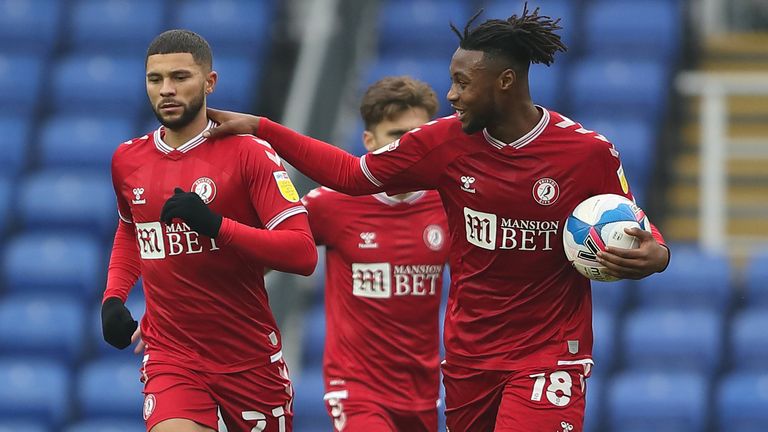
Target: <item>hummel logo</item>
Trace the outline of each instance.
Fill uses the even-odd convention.
[[[473,188],[471,188],[472,184],[475,182],[475,178],[470,176],[461,176],[460,179],[463,184],[461,188],[463,191],[471,193],[476,193],[476,190]]]
[[[376,234],[375,232],[361,232],[360,237],[363,241],[363,243],[359,243],[357,247],[367,249],[372,248],[378,248],[378,244],[375,242]]]
[[[573,431],[574,428],[572,424],[562,421],[560,427],[562,428],[562,432],[568,432]]]
[[[134,204],[145,204],[146,202],[147,201],[140,196],[145,192],[144,188],[134,188],[132,192],[134,193],[136,199],[132,200],[133,205]]]

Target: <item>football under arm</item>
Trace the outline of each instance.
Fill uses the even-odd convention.
[[[272,230],[252,227],[228,218],[224,218],[218,235],[216,239],[218,243],[236,248],[265,267],[275,270],[309,276],[314,272],[318,257],[314,241],[308,227],[307,217],[304,212],[290,217],[279,224]]]
[[[135,240],[132,225],[119,219],[117,229],[115,234],[108,268],[106,288],[104,292],[102,302],[111,297],[119,298],[124,304],[130,291],[137,281],[141,273],[138,247]]]
[[[259,137],[266,139],[279,155],[301,172],[322,185],[349,195],[364,195],[382,192],[382,188],[375,185],[367,178],[360,164],[360,159],[337,147],[322,141],[303,135],[277,123],[265,118],[261,118],[258,131]]]

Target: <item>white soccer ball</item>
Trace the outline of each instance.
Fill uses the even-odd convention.
[[[650,232],[650,222],[642,209],[629,199],[620,195],[612,194],[601,194],[586,199],[573,210],[567,219],[563,233],[563,239],[565,254],[576,270],[589,279],[608,282],[619,279],[605,274],[605,267],[597,261],[596,254],[607,246],[630,249],[639,247],[639,240],[635,237],[625,233],[624,228],[640,228]]]

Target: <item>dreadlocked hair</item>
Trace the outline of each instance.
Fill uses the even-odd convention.
[[[539,15],[539,7],[530,12],[526,1],[522,15],[513,15],[505,20],[497,19],[489,19],[474,28],[470,27],[483,11],[479,11],[467,22],[462,33],[451,22],[450,27],[458,36],[460,40],[459,45],[461,49],[482,51],[493,56],[501,56],[526,65],[533,63],[540,63],[550,66],[554,61],[554,54],[559,51],[564,52],[568,49],[555,31],[561,29],[559,18],[554,20],[548,16]]]

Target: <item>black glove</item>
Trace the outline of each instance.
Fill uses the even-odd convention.
[[[127,347],[131,344],[131,337],[139,325],[132,317],[130,312],[119,298],[114,297],[110,297],[103,303],[101,311],[103,338],[106,342],[119,349],[123,349]]]
[[[166,224],[170,224],[173,218],[177,218],[181,219],[195,231],[211,238],[217,237],[222,221],[222,217],[212,212],[197,193],[193,192],[185,192],[180,188],[176,187],[174,191],[174,195],[169,198],[162,208],[160,220]]]

